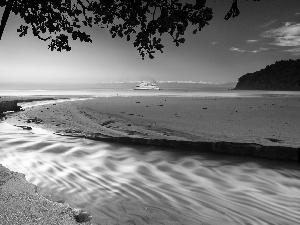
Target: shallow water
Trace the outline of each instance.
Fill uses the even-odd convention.
[[[175,97],[181,97],[216,98],[220,97],[235,98],[241,97],[241,98],[264,97],[288,97],[295,96],[300,97],[300,91],[273,91],[251,90],[230,90],[223,87],[209,87],[185,85],[165,86],[161,86],[162,90],[157,91],[153,90],[141,91],[133,90],[134,85],[132,84],[120,86],[117,88],[114,86],[110,86],[106,84],[102,88],[94,89],[87,89],[65,90],[0,90],[0,96],[64,96],[68,96],[72,98],[72,96],[100,97],[107,97],[120,96],[124,97],[137,96],[152,96]]]
[[[77,138],[57,136],[41,129],[23,130],[5,123],[0,123],[0,163],[12,170],[26,174],[26,179],[38,186],[39,192],[51,199],[62,202],[66,201],[73,206],[83,208],[92,214],[94,224],[279,224],[300,224],[300,168],[297,164],[248,158],[203,154],[173,152],[169,150],[142,146],[125,146]]]

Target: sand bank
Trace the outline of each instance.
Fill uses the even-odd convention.
[[[98,98],[89,100],[57,103],[34,107],[12,114],[7,115],[7,122],[17,126],[41,127],[60,134],[103,140],[166,146],[183,150],[189,148],[199,151],[219,152],[282,159],[295,161],[299,159],[300,134],[300,121],[299,117],[300,103],[300,98],[186,98],[164,97],[112,97],[110,98]],[[71,209],[68,205],[49,201],[37,193],[34,185],[27,183],[22,174],[11,172],[0,165],[0,215],[5,224],[77,224],[76,218],[78,211]],[[132,208],[133,212],[137,211],[138,206]]]
[[[84,213],[79,209],[73,209],[67,204],[63,204],[50,201],[37,193],[37,189],[35,185],[27,182],[24,174],[13,172],[4,167],[0,163],[0,223],[4,225],[15,224],[13,225],[24,224],[50,224],[54,225],[59,224],[67,225],[84,224],[92,224],[89,222],[81,222],[85,220],[90,220],[88,214]]]
[[[300,132],[300,97],[244,98],[188,98],[166,97],[111,97],[109,98],[98,98],[82,101],[67,102],[34,107],[10,116],[7,121],[15,125],[43,127],[59,134],[78,136],[102,140],[131,143],[146,144],[184,148],[188,147],[200,150],[282,159],[295,161],[299,160]]]

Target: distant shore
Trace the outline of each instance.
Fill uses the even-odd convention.
[[[282,97],[250,98],[183,98],[158,96],[154,97],[138,97],[120,97],[98,98],[89,100],[59,103],[33,107],[24,111],[8,116],[7,122],[20,126],[36,126],[50,130],[57,134],[75,136],[107,141],[112,141],[133,144],[146,144],[169,147],[177,149],[189,149],[199,151],[225,153],[295,161],[299,161],[300,131],[300,123],[298,114],[300,109],[299,97],[292,97],[286,98]]]

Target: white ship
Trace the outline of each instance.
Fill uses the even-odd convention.
[[[135,90],[160,90],[160,89],[157,85],[156,83],[147,82],[145,81],[141,81],[140,84],[136,85],[134,89]]]

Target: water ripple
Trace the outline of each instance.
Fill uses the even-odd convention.
[[[265,160],[213,155],[179,154],[161,149],[139,146],[128,146],[112,144],[77,138],[57,136],[40,129],[35,129],[28,131],[0,122],[0,163],[12,170],[24,173],[29,181],[37,185],[41,193],[56,201],[66,201],[76,207],[82,207],[91,212],[95,224],[221,224],[279,224],[300,224],[300,165]]]

